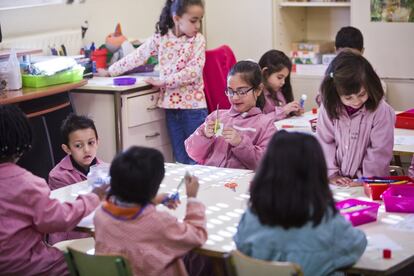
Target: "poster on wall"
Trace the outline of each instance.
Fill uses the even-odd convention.
[[[376,22],[414,22],[414,0],[371,0],[371,21]]]

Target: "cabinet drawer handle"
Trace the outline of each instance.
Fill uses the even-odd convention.
[[[159,107],[155,105],[156,106],[149,107],[148,106],[147,111],[153,111],[158,109]]]
[[[161,135],[159,132],[155,132],[155,133],[149,135],[145,135],[146,140],[147,139],[152,138],[154,138]]]

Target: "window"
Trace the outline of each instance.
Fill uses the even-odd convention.
[[[48,5],[57,4],[61,4],[65,3],[65,0],[1,0],[0,3],[0,11],[2,10],[6,10],[20,8],[26,8],[31,7]]]

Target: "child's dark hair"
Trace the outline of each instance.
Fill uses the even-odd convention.
[[[335,42],[335,46],[337,50],[343,48],[349,48],[356,49],[361,52],[363,52],[362,51],[364,47],[364,43],[363,36],[360,30],[354,27],[348,26],[346,27],[342,27],[338,32],[336,35]]]
[[[326,70],[325,75],[320,87],[322,102],[327,111],[328,115],[331,119],[337,119],[344,108],[340,98],[341,95],[347,95],[358,94],[363,87],[368,95],[368,99],[365,103],[366,109],[372,111],[376,109],[383,98],[384,94],[380,79],[369,62],[361,55],[350,51],[341,51],[332,61]]]
[[[259,64],[262,70],[263,82],[266,88],[270,93],[273,99],[277,101],[276,92],[278,91],[272,91],[271,87],[268,84],[267,80],[270,75],[276,72],[280,71],[284,68],[288,69],[289,73],[285,80],[285,82],[281,90],[284,97],[287,103],[292,102],[294,99],[290,78],[290,73],[292,68],[292,64],[290,60],[282,51],[276,50],[269,50],[259,59]]]
[[[164,177],[165,172],[163,155],[157,149],[143,147],[133,146],[126,151],[119,154],[113,160],[110,168],[111,184],[110,195],[114,195],[124,201],[144,205],[150,202],[155,196]]]
[[[262,83],[262,79],[260,67],[257,63],[249,60],[244,60],[236,63],[230,70],[227,77],[233,76],[239,73],[243,81],[252,86],[254,90],[259,89]],[[262,92],[257,98],[256,103],[256,107],[259,107],[262,111],[265,104],[265,98]]]
[[[337,213],[327,177],[327,169],[322,149],[315,137],[306,134],[293,132],[289,133],[283,130],[276,133],[271,140],[250,187],[250,205],[252,212],[256,214],[262,224],[272,226],[280,226],[286,229],[294,227],[300,227],[309,222],[313,222],[313,226],[320,224],[325,215]]]
[[[12,162],[16,159],[20,157],[31,148],[32,144],[33,136],[31,127],[29,122],[26,116],[17,106],[13,105],[0,105],[0,163],[8,162]]]
[[[61,128],[61,134],[63,139],[63,143],[68,146],[69,146],[69,137],[70,133],[71,133],[78,130],[87,129],[93,129],[95,133],[96,139],[98,139],[98,136],[94,121],[86,116],[78,115],[72,113],[68,115],[68,116],[63,122]]]
[[[186,11],[189,6],[196,5],[200,6],[204,8],[203,0],[166,0],[166,2],[160,16],[159,20],[156,24],[156,33],[160,33],[161,35],[165,35],[168,31],[170,29],[174,27],[174,23],[173,18],[174,15],[182,16]]]

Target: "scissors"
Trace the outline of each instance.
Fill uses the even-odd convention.
[[[191,177],[190,173],[187,170],[184,176],[181,180],[176,189],[176,192],[171,195],[166,197],[166,198],[160,203],[165,204],[170,200],[176,201],[179,200],[179,190],[184,183],[185,183],[185,179]]]

